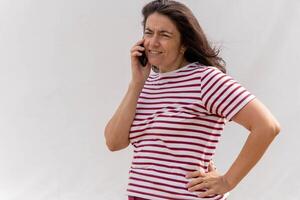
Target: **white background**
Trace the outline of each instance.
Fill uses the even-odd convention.
[[[104,137],[104,127],[118,106],[126,91],[130,80],[130,47],[142,37],[141,14],[142,6],[148,1],[134,0],[130,1],[68,0],[0,0],[0,200],[119,200],[126,199],[125,193],[132,152],[132,147],[113,153],[106,149]],[[268,107],[281,123],[282,131],[272,144],[262,159],[255,167],[231,193],[230,200],[295,200],[300,198],[300,186],[298,169],[300,169],[299,138],[300,86],[299,82],[300,32],[300,2],[296,0],[238,0],[219,1],[215,0],[191,0],[183,2],[191,8],[211,42],[221,48],[221,54],[227,62],[228,73],[254,94]],[[226,172],[240,150],[248,134],[246,130],[232,122],[227,126],[216,153],[215,162],[220,172]]]

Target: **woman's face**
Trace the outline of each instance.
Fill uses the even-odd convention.
[[[183,54],[184,48],[181,44],[180,37],[180,33],[175,25],[167,16],[158,13],[154,13],[147,17],[145,26],[144,35],[144,45],[146,50],[146,54],[150,63],[151,64],[159,68],[160,72],[164,72],[171,71],[180,67],[183,63],[184,59]]]

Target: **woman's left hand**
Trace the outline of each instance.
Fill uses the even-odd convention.
[[[188,190],[192,192],[199,192],[199,190],[207,190],[203,192],[202,192],[197,196],[201,197],[204,197],[212,195],[220,195],[224,194],[232,189],[230,185],[224,176],[221,175],[216,169],[212,161],[209,164],[207,173],[200,171],[191,172],[186,175],[187,180],[188,179],[193,178],[187,185]]]

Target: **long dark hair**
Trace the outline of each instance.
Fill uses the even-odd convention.
[[[198,62],[204,65],[216,67],[225,73],[226,71],[225,66],[225,62],[222,58],[218,56],[220,51],[219,49],[212,48],[207,39],[198,21],[189,8],[183,4],[172,0],[154,0],[144,6],[142,10],[143,19],[142,23],[144,31],[147,18],[155,12],[166,16],[174,22],[181,35],[181,42],[186,48],[184,55],[185,59],[189,62]]]

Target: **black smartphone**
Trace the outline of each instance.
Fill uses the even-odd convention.
[[[145,67],[147,65],[148,61],[147,57],[146,56],[145,50],[141,52],[142,54],[142,55],[138,57],[139,61],[140,61],[141,65]],[[144,47],[144,46],[142,43],[140,46]]]

